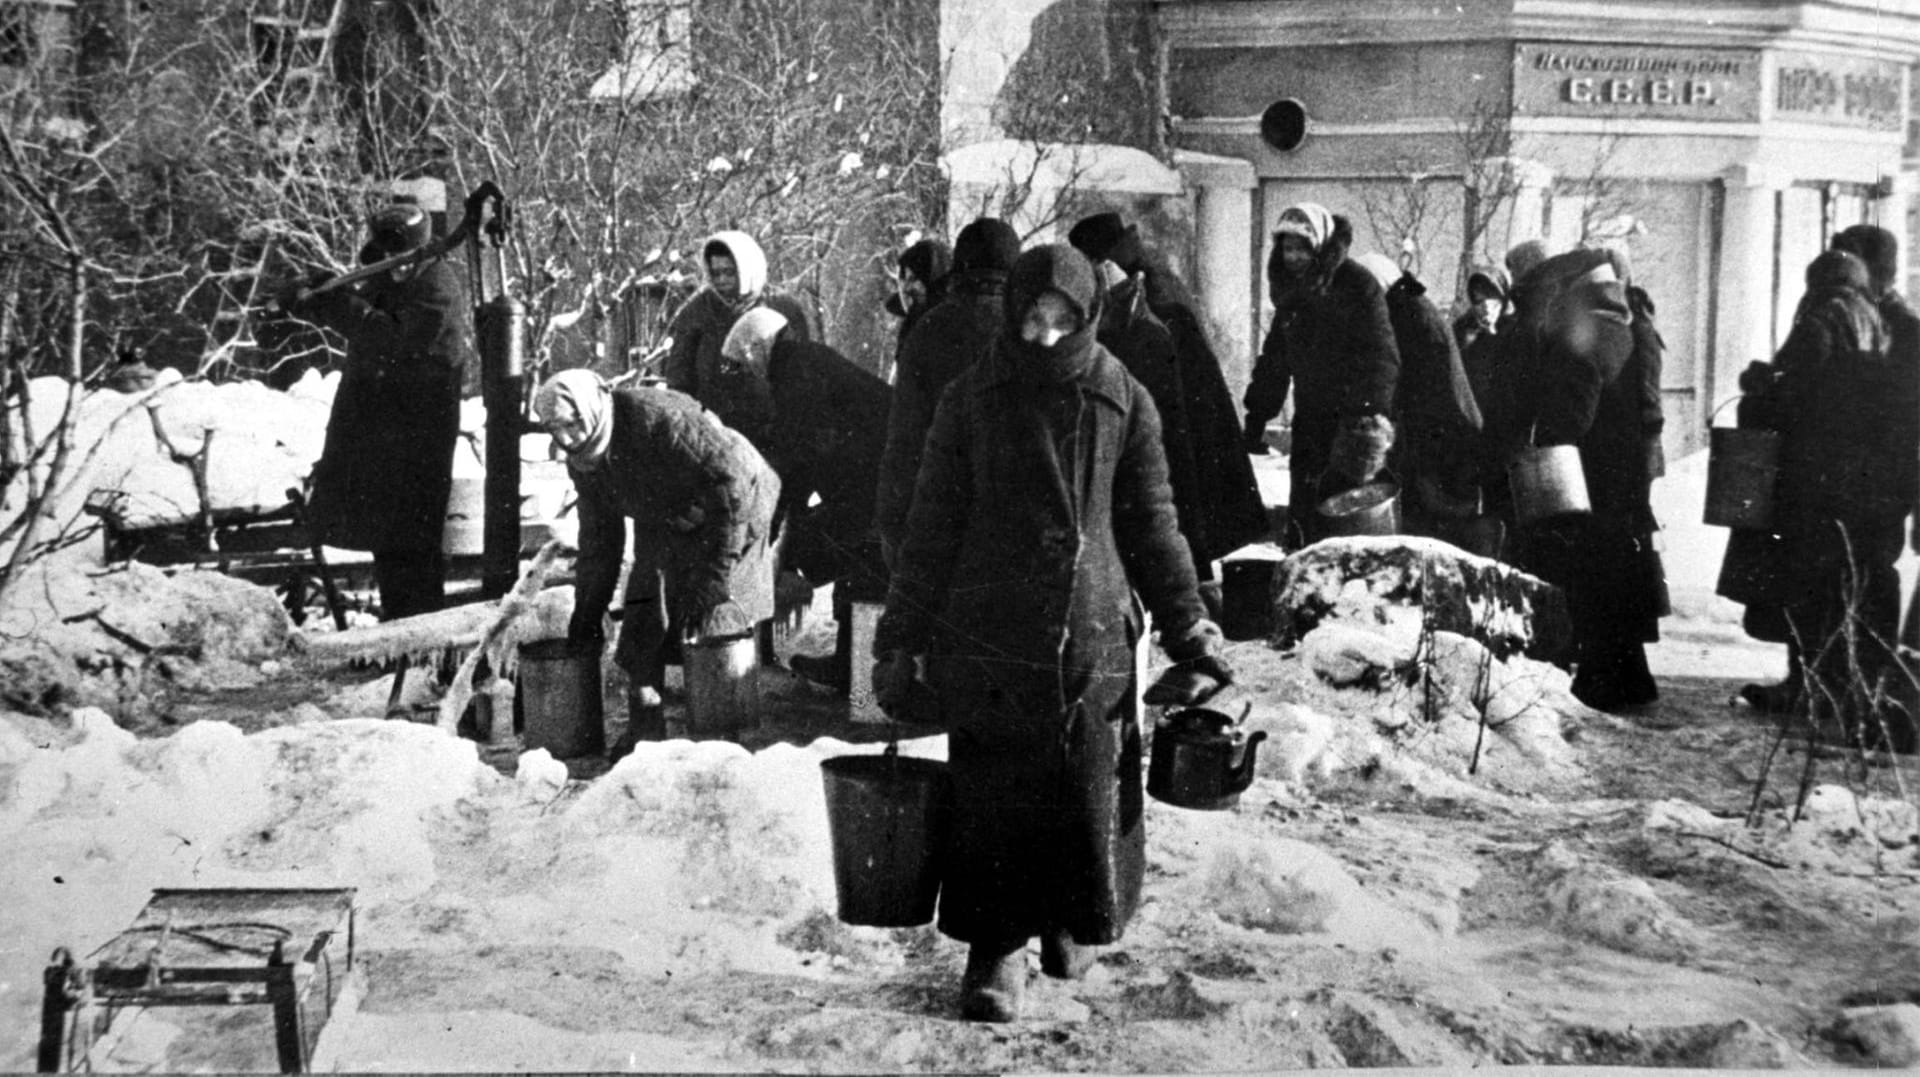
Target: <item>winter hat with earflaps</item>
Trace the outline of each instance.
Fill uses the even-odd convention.
[[[1830,245],[1833,250],[1846,252],[1861,259],[1868,271],[1873,287],[1877,290],[1885,289],[1896,279],[1898,271],[1898,239],[1893,233],[1877,226],[1862,224],[1848,227],[1835,235]]]
[[[1143,253],[1140,246],[1137,226],[1126,223],[1119,213],[1108,211],[1085,217],[1073,226],[1067,237],[1068,242],[1092,261],[1113,261],[1123,272],[1132,273],[1138,270],[1143,259]]]
[[[896,259],[897,270],[911,275],[926,287],[924,306],[932,306],[944,293],[947,280],[953,269],[953,254],[944,243],[936,239],[924,238],[907,247]],[[907,313],[896,293],[890,293],[884,303],[885,309],[895,317],[904,317]]]
[[[572,369],[557,373],[538,388],[533,401],[533,413],[538,424],[549,431],[578,421],[587,433],[583,444],[567,452],[569,465],[583,471],[595,471],[605,459],[612,433],[611,391],[599,376],[586,369]]]
[[[742,312],[758,303],[768,283],[769,277],[768,261],[764,252],[752,237],[741,231],[728,230],[713,233],[702,246],[703,269],[715,255],[731,258],[735,264],[739,281],[739,298],[729,305],[736,312]]]

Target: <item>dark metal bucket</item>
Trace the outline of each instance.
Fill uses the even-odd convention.
[[[1703,522],[1712,526],[1749,529],[1768,529],[1772,524],[1775,485],[1782,435],[1774,431],[1714,426],[1711,431]]]
[[[758,683],[755,672],[758,662],[757,642],[752,632],[737,636],[711,638],[683,645],[687,731],[694,737],[732,734],[754,723],[759,709]]]
[[[887,927],[917,927],[932,921],[941,880],[943,848],[950,802],[950,780],[945,762],[900,756],[892,749],[881,755],[846,755],[821,761],[840,921],[855,925]]]
[[[514,704],[522,725],[522,742],[527,751],[545,748],[555,758],[563,759],[604,754],[604,716],[599,645],[576,643],[563,638],[524,642],[518,649],[518,673]]]
[[[1519,453],[1508,469],[1515,502],[1515,516],[1518,523],[1526,525],[1559,515],[1588,513],[1592,510],[1578,447],[1571,444],[1529,448]]]

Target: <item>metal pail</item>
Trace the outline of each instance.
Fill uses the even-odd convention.
[[[900,756],[892,750],[880,755],[845,755],[821,761],[840,921],[855,925],[889,927],[916,927],[932,921],[941,880],[943,844],[950,801],[949,776],[945,762]]]
[[[1711,428],[1703,522],[1709,525],[1745,529],[1767,529],[1772,525],[1774,492],[1782,435],[1774,431],[1725,427]]]
[[[1327,536],[1391,535],[1399,533],[1399,487],[1396,483],[1382,481],[1365,484],[1328,497],[1320,501],[1316,510],[1325,523],[1325,532]]]
[[[605,753],[603,696],[600,666],[601,648],[598,644],[580,644],[562,638],[524,642],[518,647],[518,683],[512,699],[522,725],[522,744],[527,751],[545,748],[554,758],[565,759]]]
[[[713,638],[686,644],[683,648],[687,731],[692,736],[723,736],[734,733],[753,722],[758,712],[759,699],[755,670],[758,663],[757,643],[752,632],[743,635]]]
[[[1521,451],[1508,468],[1514,499],[1516,521],[1521,524],[1530,524],[1559,515],[1589,513],[1591,507],[1578,447],[1571,444],[1529,448]]]

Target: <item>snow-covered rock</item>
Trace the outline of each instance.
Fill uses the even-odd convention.
[[[1564,600],[1558,589],[1507,564],[1467,553],[1439,540],[1408,536],[1327,538],[1291,555],[1280,566],[1274,594],[1275,624],[1280,644],[1295,645],[1323,622],[1335,620],[1371,625],[1420,624],[1474,638],[1502,655],[1522,651],[1535,658],[1552,659],[1563,653],[1571,638]]]
[[[1868,1064],[1880,1067],[1920,1067],[1920,1006],[1905,1002],[1900,1005],[1850,1008],[1844,1011],[1841,1026],[1842,1033],[1855,1044]]]

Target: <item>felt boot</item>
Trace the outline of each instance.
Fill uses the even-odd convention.
[[[1083,979],[1094,962],[1095,948],[1076,943],[1068,932],[1062,929],[1053,929],[1041,935],[1041,971],[1053,979],[1072,980]]]
[[[961,987],[961,1015],[966,1020],[1006,1023],[1019,1019],[1026,985],[1026,940],[1002,943],[972,943]]]

